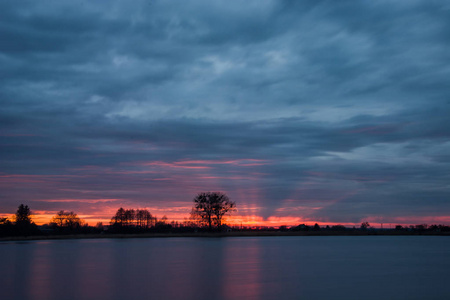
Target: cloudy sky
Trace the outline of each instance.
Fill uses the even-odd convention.
[[[28,204],[35,214],[35,221],[45,222],[59,210],[73,210],[92,224],[99,220],[107,221],[121,205],[126,208],[148,208],[155,216],[179,220],[189,216],[193,197],[200,191],[223,191],[237,204],[236,220],[245,224],[354,223],[450,223],[450,5],[444,1],[173,1],[152,0],[130,1],[4,1],[0,6],[0,215],[13,214],[20,203]]]

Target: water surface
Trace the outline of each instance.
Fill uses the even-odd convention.
[[[0,242],[0,278],[1,298],[26,300],[119,299],[286,299],[450,299],[450,238],[431,236],[395,236],[323,237],[251,237],[119,239]]]

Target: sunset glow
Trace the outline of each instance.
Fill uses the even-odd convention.
[[[450,299],[450,142],[450,1],[431,1],[201,0],[70,1],[0,0],[0,279],[0,298],[7,300],[84,300],[161,299],[165,300],[382,299]]]
[[[158,218],[167,217],[169,222],[183,222],[189,218],[194,198],[200,192],[221,191],[236,203],[237,211],[227,219],[229,224],[240,226],[293,226],[307,224],[359,226],[362,222],[385,224],[450,223],[450,123],[448,45],[445,28],[449,28],[448,6],[425,1],[379,2],[318,4],[313,2],[267,0],[241,3],[189,1],[181,5],[168,1],[138,1],[130,6],[125,0],[109,5],[94,2],[54,1],[42,5],[34,1],[21,5],[5,2],[0,5],[3,38],[0,47],[0,215],[11,218],[20,204],[28,205],[37,224],[47,223],[59,210],[73,211],[91,225],[101,222],[107,225],[118,208],[135,209],[144,208]]]

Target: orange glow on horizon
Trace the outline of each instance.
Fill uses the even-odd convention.
[[[266,219],[257,215],[235,215],[224,218],[224,224],[231,226],[256,228],[261,227],[274,227],[285,226],[290,227],[302,224],[312,226],[317,223],[321,227],[327,226],[342,225],[348,227],[353,227],[360,228],[361,222],[354,223],[350,222],[332,222],[317,221],[306,219],[299,217],[278,217],[272,216]],[[398,217],[392,220],[380,222],[379,218],[375,217],[368,218],[364,221],[368,221],[372,227],[380,228],[382,223],[384,228],[393,228],[397,225],[405,226],[423,224],[450,224],[450,216],[441,216],[439,217],[429,216],[427,217]],[[189,221],[189,215],[186,211],[186,207],[178,207],[171,210],[157,209],[153,208],[148,210],[160,220],[163,216],[167,216],[169,224],[172,220],[181,224],[186,221]],[[78,216],[82,219],[90,226],[95,226],[99,221],[105,225],[109,225],[110,220],[117,210],[113,209],[100,214],[78,213]],[[34,211],[31,217],[34,223],[38,225],[48,224],[53,216],[54,217],[59,210],[57,211]],[[14,220],[14,214],[0,214],[0,217],[5,217],[12,221]]]

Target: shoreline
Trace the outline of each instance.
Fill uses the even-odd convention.
[[[18,236],[4,237],[0,238],[0,242],[28,241],[45,240],[60,240],[83,239],[120,239],[143,238],[180,238],[184,237],[205,238],[247,237],[279,237],[306,236],[450,236],[450,232],[415,232],[393,231],[352,231],[304,231],[292,232],[270,231],[246,231],[224,232],[215,232],[169,233],[152,233],[130,234],[101,234],[47,235],[25,236]]]

